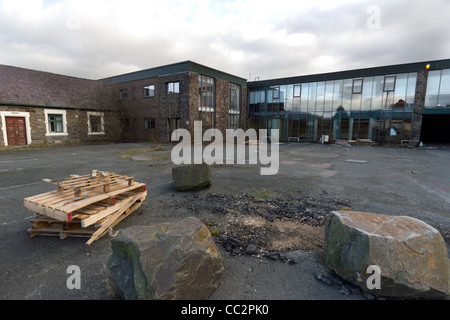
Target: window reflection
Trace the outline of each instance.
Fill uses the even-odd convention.
[[[441,77],[440,89],[439,93],[438,106],[450,108],[450,69],[444,69],[446,70],[442,70]]]
[[[437,106],[438,102],[438,98],[439,88],[440,82],[441,70],[437,70],[439,71],[430,71],[428,75],[427,87],[426,91],[425,106],[427,108],[433,108]]]
[[[280,139],[295,137],[304,140],[313,140],[318,141],[324,134],[333,139],[371,139],[380,143],[400,143],[400,139],[408,139],[411,132],[412,115],[417,77],[417,72],[355,78],[303,83],[295,83],[250,89],[249,100],[250,122],[253,128],[280,129]],[[430,77],[427,90],[427,105],[450,105],[450,69],[441,72],[437,71],[429,72]]]

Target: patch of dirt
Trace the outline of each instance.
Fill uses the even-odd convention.
[[[324,240],[324,225],[326,218],[331,211],[340,209],[344,206],[349,206],[349,202],[339,198],[331,199],[325,199],[322,194],[315,197],[305,196],[297,199],[287,198],[283,195],[276,194],[268,190],[253,189],[251,193],[237,194],[216,194],[210,193],[202,197],[196,195],[185,197],[182,203],[177,203],[176,208],[186,208],[197,214],[201,212],[209,213],[207,218],[203,218],[203,222],[207,225],[217,244],[222,246],[232,255],[247,254],[259,256],[272,256],[279,252],[294,250],[313,250],[323,248]]]

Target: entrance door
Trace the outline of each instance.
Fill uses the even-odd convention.
[[[21,117],[5,117],[8,146],[12,146],[23,145],[27,145],[26,126],[25,122],[25,118]]]
[[[168,141],[171,141],[171,137],[174,130],[178,129],[178,123],[179,119],[177,118],[167,118],[168,124],[168,132],[167,130],[168,136]],[[175,138],[178,140],[178,137]]]

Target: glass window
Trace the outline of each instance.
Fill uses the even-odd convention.
[[[433,108],[437,106],[438,102],[438,97],[440,82],[441,74],[441,70],[436,70],[438,71],[430,71],[428,74],[427,86],[426,93],[425,103],[425,107],[429,108]]]
[[[396,82],[394,94],[393,105],[393,109],[397,109],[395,110],[398,111],[405,108],[406,91],[407,87],[408,78],[408,74],[398,74],[396,77]]]
[[[122,100],[128,99],[128,91],[125,87],[125,89],[120,89],[119,92],[119,98]]]
[[[373,86],[374,82],[374,78],[372,77],[365,77],[363,80],[362,98],[361,109],[362,110],[369,110],[371,109],[372,95]]]
[[[441,78],[439,95],[438,106],[445,107],[450,107],[450,69],[444,69],[441,74]]]
[[[238,114],[229,114],[229,129],[238,129],[239,125],[239,119],[240,115]]]
[[[384,77],[382,76],[376,76],[375,78],[374,76],[374,81],[373,85],[374,85],[373,89],[372,102],[371,110],[380,110],[382,107],[383,88],[384,84]]]
[[[415,97],[415,93],[417,78],[417,73],[409,73],[408,76],[407,88],[405,100],[407,105],[411,105],[411,109],[412,107],[412,103],[413,105]]]
[[[308,105],[308,113],[313,113],[315,112],[315,108],[317,89],[317,83],[313,82],[315,83],[309,83]]]
[[[105,134],[104,130],[104,114],[100,112],[87,112],[88,120],[88,134],[91,135]]]
[[[309,84],[307,83],[301,85],[301,99],[300,108],[301,112],[305,112],[306,113],[308,109],[308,102],[309,88]]]
[[[265,112],[267,110],[266,103],[266,91],[263,89],[256,92],[256,101],[258,106],[258,110],[261,112]]]
[[[93,133],[101,133],[102,131],[102,120],[101,116],[97,116],[91,115],[89,117],[90,128],[90,132]]]
[[[396,78],[395,93],[395,100],[400,100],[400,99],[404,100],[406,95],[406,90],[408,78],[408,74],[398,74]]]
[[[230,112],[232,109],[235,113],[238,112],[239,112],[240,108],[240,102],[239,104],[240,96],[240,86],[235,84],[230,83]]]
[[[149,86],[144,86],[143,89],[143,96],[146,97],[153,97],[155,94],[155,86],[153,85],[147,85]]]
[[[326,82],[325,93],[325,100],[324,111],[332,111],[333,105],[333,97],[334,85],[334,81],[328,81]]]
[[[286,88],[286,97],[285,102],[286,100],[285,110],[288,111],[292,111],[293,109],[293,100],[294,102],[293,96],[293,92],[294,86],[292,85],[287,85]]]
[[[280,87],[274,87],[273,90],[273,99],[275,100],[280,99]]]
[[[155,127],[155,119],[153,118],[148,118],[144,119],[144,129],[147,130],[154,129]]]
[[[167,93],[170,94],[175,94],[181,92],[179,91],[180,89],[179,82],[170,82],[168,83],[167,84]]]
[[[296,84],[298,85],[294,85],[294,89],[293,94],[294,97],[301,97],[301,86],[302,88],[301,84]]]
[[[395,90],[395,88],[396,76],[385,76],[384,81],[384,87],[383,91],[386,92],[390,92]]]
[[[316,108],[316,112],[322,112],[324,107],[325,91],[325,82],[319,82],[317,85],[317,89]]]
[[[351,79],[345,79],[343,85],[343,93],[342,106],[346,111],[350,111],[352,94],[353,84],[353,80]]]
[[[335,80],[334,84],[333,97],[333,110],[335,111],[341,106],[342,106],[343,85],[343,80]]]
[[[363,79],[354,79],[353,82],[353,86],[352,93],[354,94],[358,94],[362,93],[363,81]]]
[[[357,111],[354,115],[354,117],[360,117],[361,104],[362,98],[362,94],[360,93],[356,93],[358,94],[352,94],[351,109],[351,111]]]
[[[202,75],[199,75],[198,80],[199,94],[200,98],[200,102],[199,111],[214,112],[215,110],[215,97],[214,93],[215,87],[215,82],[214,78]]]
[[[64,132],[63,123],[63,115],[59,114],[48,114],[48,120],[49,132],[52,133],[62,133]]]
[[[281,87],[280,85],[280,92],[279,107],[279,111],[285,111],[285,106],[287,98],[287,87],[286,85],[282,85]]]

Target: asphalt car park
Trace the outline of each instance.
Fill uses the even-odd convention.
[[[88,246],[85,238],[70,237],[62,240],[57,237],[38,236],[29,239],[27,233],[33,213],[24,207],[23,198],[54,190],[55,186],[42,179],[63,179],[72,174],[86,174],[95,169],[114,172],[133,177],[147,185],[148,195],[142,207],[115,227],[114,232],[135,225],[146,225],[157,222],[175,221],[193,214],[206,221],[223,221],[224,217],[210,210],[211,205],[203,205],[210,195],[234,195],[247,194],[260,190],[268,191],[272,196],[296,198],[313,197],[318,201],[337,203],[355,210],[395,215],[408,215],[426,222],[441,232],[449,249],[450,245],[450,148],[442,146],[411,149],[396,147],[327,145],[307,143],[283,143],[279,145],[279,169],[276,175],[260,176],[260,165],[216,164],[211,165],[213,183],[209,189],[193,192],[178,192],[174,190],[171,177],[171,151],[174,146],[145,143],[125,143],[117,144],[54,146],[50,147],[7,150],[0,152],[0,265],[0,299],[63,299],[84,299],[91,300],[116,298],[107,278],[106,262],[111,254],[109,234]],[[314,273],[326,269],[320,248],[313,250],[294,248],[284,253],[295,258],[296,263],[292,264],[250,255],[234,255],[220,248],[228,271],[220,286],[209,299],[271,299],[292,300],[367,299],[363,294],[346,295],[314,278]],[[81,289],[71,289],[67,287],[68,266],[77,265],[81,271]]]

